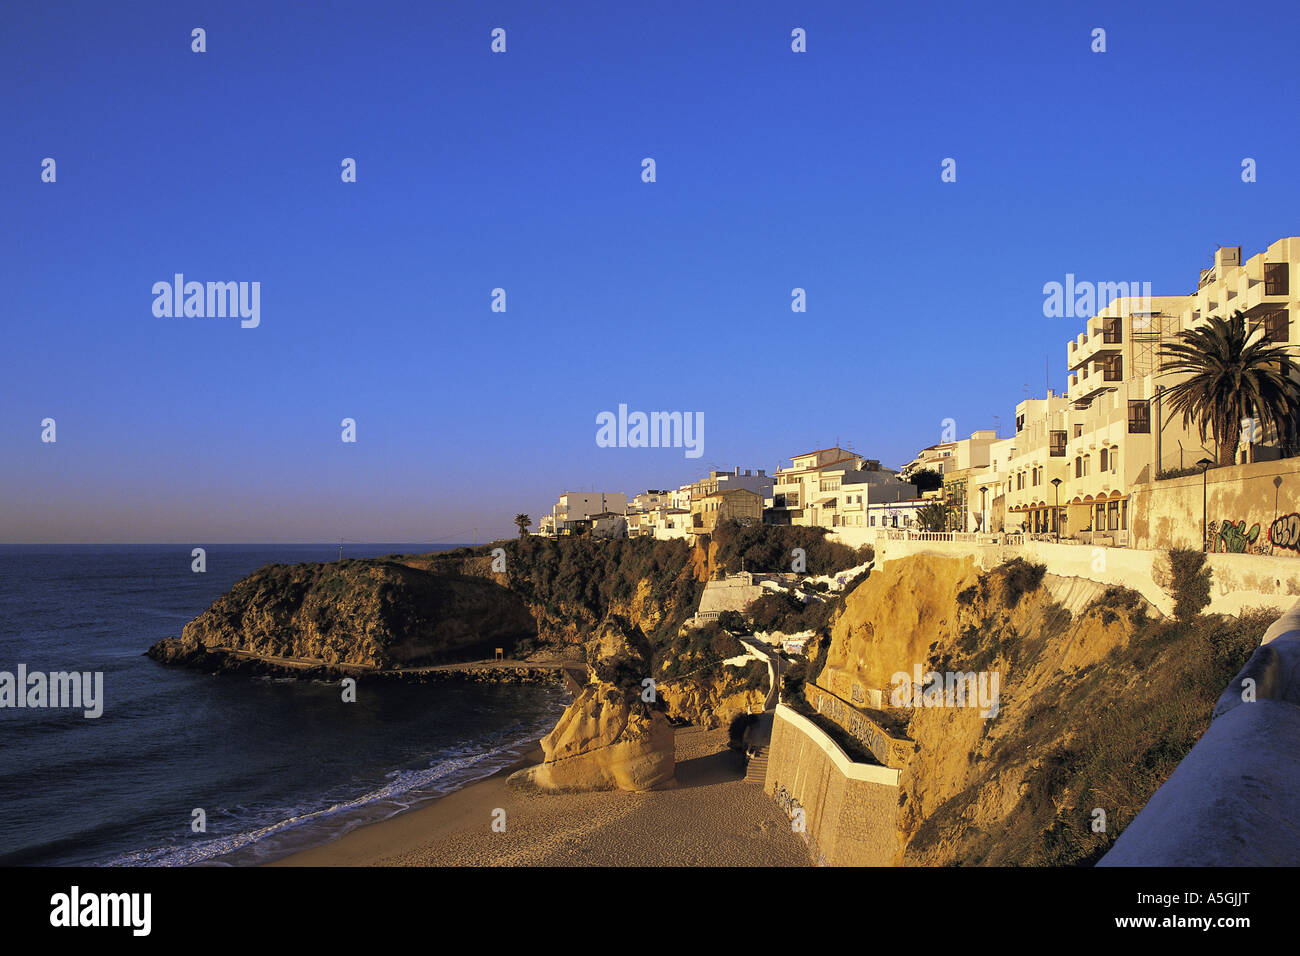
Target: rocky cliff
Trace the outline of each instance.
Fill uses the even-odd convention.
[[[594,676],[566,710],[551,733],[541,740],[544,762],[514,774],[515,783],[547,792],[620,789],[639,792],[673,784],[675,760],[673,729],[664,715],[646,696],[643,682],[650,674],[652,647],[643,634],[623,618],[610,618],[602,624],[596,637],[588,643],[586,655]]]
[[[586,644],[599,625],[613,614],[622,617],[656,643],[675,631],[695,609],[701,588],[695,577],[693,549],[681,541],[658,541],[646,538],[612,540],[580,536],[561,538],[528,537],[491,546],[402,559],[413,568],[487,578],[522,597],[537,625],[533,648],[553,657],[558,653],[580,658]]]
[[[1099,858],[1206,729],[1218,694],[1247,658],[1273,616],[1203,617],[1184,622],[1163,619],[1135,592],[1044,574],[1044,568],[1015,562],[981,573],[970,559],[921,555],[889,562],[853,591],[833,630],[825,665],[813,681],[847,699],[870,698],[874,690],[917,747],[900,778],[900,864],[1088,864]],[[998,675],[996,713],[895,693],[919,668],[923,672]]]
[[[508,589],[480,578],[424,571],[393,562],[354,560],[327,564],[270,565],[242,579],[206,611],[185,626],[179,639],[169,637],[150,648],[150,656],[165,662],[219,669],[230,664],[229,656],[330,666],[348,665],[386,669],[425,666],[449,661],[490,657],[495,646],[512,650],[517,643],[535,641],[537,627],[524,601]]]
[[[323,564],[273,565],[248,575],[173,638],[160,641],[148,651],[156,660],[214,671],[266,671],[328,677],[349,666],[387,671],[490,657],[497,646],[517,660],[585,659],[590,639],[605,622],[618,617],[647,638],[654,649],[652,671],[673,720],[715,726],[760,703],[766,691],[765,671],[757,665],[746,670],[720,666],[720,661],[744,652],[732,637],[721,641],[716,630],[684,635],[684,624],[697,607],[704,580],[713,571],[744,560],[750,568],[786,561],[793,546],[809,546],[809,568],[857,557],[852,550],[821,542],[817,529],[760,528],[719,535],[723,544],[694,549],[679,541],[531,537],[445,552]]]

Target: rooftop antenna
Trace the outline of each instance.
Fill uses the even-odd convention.
[[[996,437],[1000,438],[1000,416],[994,415],[993,417],[995,425],[995,431]]]

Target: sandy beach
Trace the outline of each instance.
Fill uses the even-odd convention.
[[[644,793],[608,792],[553,795],[524,792],[508,785],[507,778],[516,766],[418,809],[358,829],[327,845],[295,853],[268,865],[279,866],[809,866],[812,860],[800,835],[793,833],[787,817],[758,785],[744,782],[740,756],[728,750],[726,730],[677,729],[676,734],[676,788]],[[493,832],[494,810],[505,810],[505,832]],[[537,748],[521,765],[541,761],[541,750]]]

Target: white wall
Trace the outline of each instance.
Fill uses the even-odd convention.
[[[869,542],[875,547],[877,567],[887,561],[919,553],[930,553],[973,557],[981,568],[988,570],[1015,556],[1046,565],[1049,573],[1086,579],[1109,585],[1119,585],[1137,591],[1165,615],[1173,615],[1174,600],[1162,584],[1167,581],[1166,552],[1028,541],[1022,546],[949,542],[890,540],[877,529],[839,529],[834,538],[856,547]],[[1212,573],[1211,603],[1206,611],[1212,613],[1238,614],[1245,610],[1262,607],[1281,612],[1291,607],[1300,596],[1300,563],[1293,558],[1239,554],[1209,554],[1206,559]]]

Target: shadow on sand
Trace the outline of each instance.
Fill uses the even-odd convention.
[[[744,756],[741,752],[725,749],[715,753],[678,762],[675,769],[675,778],[679,789],[710,786],[743,779],[745,772]]]

